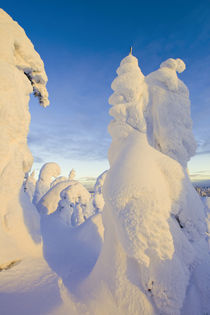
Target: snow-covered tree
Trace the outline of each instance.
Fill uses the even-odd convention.
[[[47,192],[47,193],[43,195],[39,202],[38,202],[36,206],[40,214],[48,214],[48,215],[56,211],[60,199],[60,195],[63,190],[71,184],[72,184],[73,181],[65,180],[67,181],[62,181],[57,183],[57,184],[52,186]]]
[[[170,58],[161,64],[159,69],[157,71],[153,72],[145,78],[149,88],[149,103],[147,107],[147,128],[148,140],[153,147],[176,160],[185,167],[190,158],[195,154],[196,146],[195,140],[192,131],[192,122],[190,114],[190,108],[189,91],[185,84],[178,78],[177,73],[182,73],[185,69],[185,63],[180,59],[174,59]]]
[[[56,211],[58,214],[62,222],[66,225],[72,227],[72,216],[74,209],[73,205],[69,199],[69,196],[67,192],[68,190],[69,185],[68,184],[67,188],[63,189],[60,194],[60,198],[61,198],[58,204],[57,210]]]
[[[73,180],[75,178],[76,174],[75,170],[73,169],[72,169],[69,174],[69,180]]]
[[[76,173],[74,169],[73,168],[70,172],[68,177],[62,176],[58,176],[60,177],[55,178],[55,180],[51,182],[50,187],[52,187],[56,185],[57,183],[61,182],[74,180]]]
[[[106,177],[107,171],[104,171],[97,179],[94,187],[93,204],[93,205],[95,209],[95,213],[101,212],[103,210],[104,204],[103,191],[102,193],[103,187],[103,185]]]
[[[48,162],[43,165],[40,171],[38,180],[37,181],[34,195],[33,202],[36,206],[40,200],[45,193],[50,189],[50,185],[53,179],[53,177],[57,177],[60,173],[60,168],[58,164],[54,162]]]
[[[68,179],[68,178],[64,176],[61,176],[57,177],[51,182],[50,187],[51,188],[61,182],[67,181]]]
[[[105,204],[102,214],[105,227],[105,234],[104,245],[95,267],[88,279],[84,282],[81,291],[86,292],[92,287],[94,296],[104,295],[102,303],[106,301],[110,308],[109,313],[124,314],[180,314],[183,307],[185,314],[191,314],[191,304],[196,310],[196,314],[209,312],[208,293],[208,285],[202,285],[202,281],[195,281],[189,292],[189,286],[195,279],[202,278],[205,272],[209,278],[207,265],[209,261],[205,236],[206,231],[205,218],[202,202],[192,186],[185,168],[179,162],[149,145],[147,137],[147,125],[144,117],[147,113],[147,105],[155,95],[148,86],[142,73],[138,66],[138,61],[134,56],[130,55],[123,59],[117,71],[118,76],[111,85],[114,92],[109,101],[112,106],[110,113],[114,118],[109,127],[109,131],[112,137],[112,143],[109,150],[110,169],[107,174],[103,189]],[[165,95],[165,106],[171,106],[171,94],[164,91]],[[192,134],[189,138],[189,147],[193,148]],[[168,118],[161,123],[167,125],[173,118]],[[166,143],[171,144],[166,135],[162,138]],[[168,115],[173,115],[170,110],[166,110]],[[187,129],[183,121],[183,131]],[[182,136],[181,126],[178,133]],[[184,121],[191,121],[186,116]],[[156,123],[154,115],[152,123]],[[177,159],[181,162],[185,160],[182,156],[181,160]],[[189,150],[188,157],[193,152]],[[151,118],[147,116],[148,122]],[[191,124],[189,128],[191,133]]]
[[[65,219],[65,221],[69,221],[69,217],[71,212],[71,223],[68,223],[73,226],[77,226],[83,223],[90,215],[89,207],[90,199],[91,195],[90,194],[84,186],[80,183],[76,181],[72,181],[72,183],[62,191],[60,195],[61,197],[57,211],[60,211],[62,216],[65,217],[65,213],[67,215],[67,219]]]
[[[0,88],[0,112],[1,110],[0,121],[1,130],[0,137],[1,141],[0,152],[0,202],[1,206],[0,215],[0,238],[1,258],[7,260],[13,256],[17,257],[20,250],[32,252],[33,245],[24,223],[23,214],[19,199],[19,193],[22,186],[25,173],[30,171],[33,160],[32,156],[27,145],[27,135],[29,130],[30,116],[28,106],[30,93],[34,90],[34,95],[38,97],[40,104],[45,107],[49,104],[48,98],[48,94],[46,89],[47,77],[44,69],[44,65],[39,55],[35,50],[33,45],[26,35],[23,29],[6,13],[0,8]]]
[[[24,190],[28,195],[31,201],[32,201],[34,195],[36,184],[36,180],[34,176],[35,176],[35,171],[32,171],[30,175],[27,173],[26,179],[24,183]]]

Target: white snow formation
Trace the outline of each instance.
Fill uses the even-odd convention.
[[[121,63],[117,71],[118,76],[111,85],[114,92],[109,101],[113,106],[109,112],[115,119],[109,124],[109,131],[112,137],[112,142],[109,152],[110,169],[107,174],[103,189],[105,204],[104,210],[102,214],[105,231],[104,245],[96,265],[88,279],[81,285],[80,294],[87,294],[98,301],[102,308],[106,305],[106,311],[110,314],[182,314],[200,314],[209,312],[208,292],[210,283],[204,282],[204,273],[209,281],[210,274],[208,269],[209,259],[206,238],[205,214],[202,202],[192,186],[185,168],[185,163],[192,151],[178,145],[174,159],[170,157],[171,151],[161,152],[149,144],[147,138],[152,138],[153,124],[157,125],[159,117],[162,117],[162,110],[170,116],[164,122],[167,131],[174,112],[160,106],[155,109],[158,116],[150,121],[151,129],[147,130],[144,116],[154,97],[152,87],[156,81],[145,79],[139,68],[137,59],[130,54]],[[183,98],[189,107],[189,101],[185,94],[182,98],[185,87],[178,81],[178,87],[183,86],[174,93],[175,104],[172,103],[171,92],[166,84],[164,91],[156,89],[158,101],[164,94],[164,106],[175,107],[180,97],[183,106]],[[193,139],[190,122],[187,127],[183,122],[183,131],[180,124],[178,131],[180,137],[188,134],[188,139]],[[160,133],[158,140],[160,148],[169,143],[165,133]],[[168,75],[169,85],[176,77],[176,72],[169,70]],[[171,64],[173,59],[163,64],[161,69]],[[184,68],[183,63],[179,60],[179,72]],[[187,116],[185,107],[183,107],[184,116]],[[186,118],[189,122],[191,117]]]
[[[104,171],[97,179],[94,187],[93,204],[93,205],[95,209],[95,213],[102,212],[102,211],[104,207],[103,189],[103,185],[106,177],[107,171]]]
[[[55,179],[55,180],[51,182],[50,187],[52,187],[56,185],[58,183],[69,180],[73,180],[75,178],[76,174],[75,170],[73,169],[72,169],[69,174],[68,178],[64,176],[60,176],[56,178]]]
[[[57,177],[60,173],[61,172],[60,168],[58,164],[54,162],[48,162],[43,165],[40,171],[38,180],[37,181],[34,195],[33,202],[36,206],[44,194],[50,189],[50,185],[53,179],[53,177]]]
[[[46,89],[47,77],[44,69],[44,65],[39,55],[35,50],[33,45],[26,35],[24,31],[7,13],[0,9],[0,84],[0,122],[1,130],[0,137],[1,141],[0,152],[1,159],[0,164],[0,202],[1,206],[0,215],[0,236],[1,262],[19,258],[24,253],[36,251],[36,248],[24,222],[24,214],[19,199],[20,190],[22,186],[25,173],[29,172],[33,161],[32,156],[27,145],[27,136],[29,128],[30,118],[30,114],[28,109],[29,95],[34,91],[35,96],[37,96],[41,105],[45,107],[49,104],[48,98],[48,94]]]
[[[148,85],[150,98],[147,107],[147,129],[149,142],[154,148],[176,160],[185,167],[190,158],[195,154],[196,145],[192,131],[192,121],[190,115],[190,107],[189,92],[186,86],[178,77],[176,72],[182,73],[185,69],[185,63],[180,59],[174,59],[170,58],[161,64],[159,69],[157,71],[153,72],[146,77],[146,82]]]
[[[57,178],[61,169],[56,163],[48,163],[41,169],[33,200],[40,213],[40,217],[29,197],[22,189],[24,174],[30,172],[32,157],[27,146],[27,136],[30,119],[28,108],[29,94],[33,91],[43,106],[48,106],[48,97],[46,87],[47,79],[42,61],[22,28],[7,15],[4,11],[0,9],[0,107],[1,111],[0,214],[0,313],[7,315],[13,314],[88,315],[187,315],[210,314],[210,262],[208,245],[206,219],[209,225],[209,212],[191,184],[186,169],[187,162],[195,150],[195,142],[193,138],[189,96],[187,88],[177,76],[177,72],[182,72],[186,67],[180,59],[169,59],[161,64],[160,68],[145,78],[138,65],[138,60],[131,54],[123,59],[117,71],[118,76],[112,83],[113,93],[109,100],[111,105],[110,114],[114,118],[109,127],[112,140],[109,152],[110,169],[99,178],[96,187],[96,195],[102,195],[98,206],[95,196],[95,206],[103,212],[93,215],[89,193],[81,184],[74,180],[74,171],[68,178]],[[53,176],[57,179],[50,188]]]
[[[59,182],[51,187],[42,197],[39,201],[36,206],[40,214],[50,214],[56,211],[60,197],[60,193],[67,187],[72,183],[72,181],[66,180],[67,181],[63,181]]]
[[[60,195],[61,199],[59,203],[57,211],[58,211],[65,222],[68,222],[68,225],[73,226],[78,226],[82,224],[90,215],[89,210],[89,204],[91,196],[89,192],[87,190],[81,183],[74,181],[74,182],[62,191]]]
[[[28,195],[30,199],[31,202],[33,199],[34,194],[36,185],[36,180],[34,176],[35,176],[35,171],[33,171],[29,176],[28,172],[26,175],[26,179],[24,183],[24,190]]]
[[[74,179],[76,175],[76,171],[73,169],[72,169],[69,174],[69,180],[73,180]]]

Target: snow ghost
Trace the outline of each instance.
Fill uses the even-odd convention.
[[[192,121],[190,115],[190,103],[188,90],[184,83],[179,79],[176,72],[183,72],[185,69],[185,63],[180,59],[173,59],[171,58],[160,64],[160,67],[157,71],[153,72],[145,78],[149,88],[149,103],[147,107],[147,114],[145,115],[147,119],[147,131],[149,143],[155,148],[161,152],[171,157],[176,160],[185,167],[190,158],[195,154],[196,145],[192,131]]]
[[[31,202],[32,200],[34,195],[36,184],[36,180],[34,176],[35,176],[35,171],[33,171],[30,175],[27,173],[26,173],[24,185],[23,184],[24,188],[24,192],[29,196]]]
[[[90,285],[94,288],[93,296],[98,295],[100,301],[99,291],[106,299],[112,309],[109,314],[168,314],[179,315],[184,305],[186,313],[190,313],[186,305],[191,305],[190,298],[187,294],[190,281],[196,275],[196,266],[203,264],[210,259],[204,258],[201,264],[198,248],[201,244],[207,254],[205,236],[206,231],[204,209],[202,204],[189,179],[186,169],[186,162],[194,152],[195,144],[192,134],[188,92],[186,87],[178,78],[176,72],[184,70],[184,63],[180,60],[171,59],[161,65],[160,69],[145,78],[138,65],[138,61],[134,56],[130,55],[123,59],[117,71],[118,76],[112,83],[113,93],[109,100],[111,106],[110,115],[114,117],[108,128],[112,141],[109,151],[110,168],[107,173],[103,188],[103,193],[105,204],[102,214],[105,230],[103,247],[95,267],[82,288],[87,292]],[[198,302],[205,306],[196,313],[205,313],[208,309],[203,301],[207,301],[208,290],[200,287],[192,290],[197,290]],[[173,129],[177,129],[173,134],[169,124],[173,120]]]
[[[1,205],[0,216],[0,234],[1,242],[5,243],[7,237],[12,238],[10,244],[16,248],[18,243],[21,247],[27,248],[27,241],[28,239],[26,227],[24,226],[21,208],[19,204],[19,192],[23,182],[24,174],[30,170],[33,160],[32,156],[27,145],[27,136],[29,128],[30,119],[30,115],[28,107],[30,93],[34,90],[34,95],[38,97],[40,104],[45,107],[49,104],[48,98],[48,94],[46,89],[47,77],[45,73],[43,62],[22,28],[0,8],[0,83],[0,123],[1,129],[0,138],[1,140],[0,153],[1,158],[0,163],[0,201]],[[7,257],[7,254],[1,252],[3,256]],[[7,251],[9,257],[10,254],[8,246]]]
[[[105,171],[101,174],[100,174],[96,181],[94,188],[93,203],[94,208],[96,213],[102,212],[104,206],[103,189],[103,185],[106,177],[107,171]]]
[[[43,165],[40,171],[38,180],[37,181],[34,195],[33,202],[36,206],[42,197],[44,195],[47,193],[51,186],[51,184],[53,177],[58,177],[56,176],[60,175],[60,168],[58,164],[54,162],[48,162]]]

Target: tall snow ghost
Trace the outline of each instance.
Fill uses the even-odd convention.
[[[148,85],[150,98],[147,108],[148,140],[153,147],[176,160],[185,167],[190,158],[195,154],[196,145],[192,131],[192,122],[190,114],[190,103],[188,90],[184,83],[178,78],[177,73],[182,73],[185,69],[185,63],[180,59],[174,59],[170,58],[161,64],[159,69],[157,71],[153,72],[146,77],[146,81]]]
[[[110,314],[168,314],[179,315],[183,306],[188,314],[193,295],[193,290],[196,290],[197,299],[196,304],[203,307],[196,310],[198,314],[209,311],[206,303],[208,292],[200,283],[197,289],[195,284],[189,296],[186,296],[190,281],[197,276],[197,265],[205,266],[205,260],[210,261],[207,257],[207,244],[205,240],[205,218],[203,206],[190,181],[183,165],[193,151],[187,150],[185,156],[180,155],[184,150],[175,151],[178,155],[173,158],[150,145],[147,138],[148,131],[146,121],[150,122],[151,117],[144,118],[148,113],[147,106],[154,94],[150,94],[151,88],[138,66],[138,61],[134,56],[130,55],[123,59],[117,71],[118,76],[111,85],[114,92],[109,101],[112,106],[110,113],[114,118],[109,127],[109,131],[112,137],[112,141],[109,151],[110,169],[107,173],[103,188],[103,192],[105,204],[102,214],[105,228],[104,243],[101,253],[94,269],[82,288],[88,292],[88,286],[94,288],[93,296],[99,294],[98,298],[101,304],[99,291],[111,309]],[[163,92],[166,111],[169,116],[173,115],[166,107],[170,105],[172,95],[164,90]],[[158,123],[163,105],[160,98],[159,109],[153,109],[160,112],[158,117],[152,116],[154,124]],[[161,133],[160,139],[170,147],[170,139]],[[201,246],[205,257],[201,263],[198,247]],[[165,89],[171,84],[169,75],[165,82]],[[167,120],[161,122],[163,129],[170,119],[167,115]],[[190,122],[190,118],[185,114],[185,121]],[[182,84],[178,81],[178,85],[181,89]],[[188,107],[188,98],[184,97],[187,102]],[[172,72],[175,77],[177,72]],[[183,131],[180,126],[179,132]]]
[[[29,237],[23,220],[21,208],[19,204],[19,192],[23,182],[24,174],[30,170],[33,160],[32,156],[27,145],[27,136],[29,128],[30,118],[28,107],[30,93],[34,90],[34,95],[38,97],[40,104],[45,107],[49,104],[48,95],[46,88],[47,78],[42,60],[23,30],[18,24],[0,8],[0,110],[0,124],[1,128],[0,137],[0,202],[1,206],[0,215],[0,238],[4,245],[8,237],[10,237],[10,246],[16,248],[17,244],[27,249]],[[12,251],[15,253],[14,249],[9,253],[9,247],[5,246],[1,246],[1,257],[13,256]],[[4,253],[2,248],[7,248],[7,252]]]

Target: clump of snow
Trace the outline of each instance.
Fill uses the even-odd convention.
[[[95,213],[102,212],[102,211],[104,207],[103,189],[103,185],[106,177],[107,171],[104,171],[97,179],[94,187],[93,204],[93,205],[95,209]]]
[[[56,178],[54,178],[56,179],[52,181],[50,185],[50,188],[54,187],[55,185],[61,182],[67,181],[68,179],[68,178],[64,176],[60,176]]]
[[[46,87],[47,77],[44,68],[44,64],[39,55],[35,50],[33,45],[26,35],[23,29],[4,11],[0,8],[1,30],[0,28],[1,40],[1,46],[0,57],[1,61],[9,64],[15,66],[19,71],[25,75],[30,82],[34,92],[34,95],[38,97],[41,105],[45,107],[49,105],[48,94]]]
[[[89,210],[90,202],[91,195],[90,194],[87,190],[81,183],[75,181],[72,183],[62,191],[60,195],[61,199],[59,203],[57,211],[59,212],[61,217],[63,218],[64,222],[71,226],[78,226],[82,224],[91,214]]]
[[[66,180],[67,181],[62,181],[57,183],[57,184],[52,186],[47,192],[47,193],[43,195],[39,202],[38,202],[36,206],[40,214],[50,214],[56,211],[60,198],[60,194],[62,190],[63,190],[67,187],[72,183],[72,181]]]
[[[60,173],[60,168],[58,164],[54,162],[48,162],[43,165],[40,171],[38,180],[37,181],[33,199],[33,202],[36,206],[40,200],[45,193],[50,189],[50,185],[53,177],[57,177]]]
[[[147,131],[149,143],[156,149],[181,163],[185,168],[190,158],[195,154],[196,146],[195,140],[192,131],[192,121],[190,115],[190,107],[189,92],[186,86],[178,77],[176,72],[181,72],[185,70],[185,63],[180,59],[174,59],[170,58],[161,64],[159,69],[145,77],[149,88],[149,100],[146,117],[147,121]]]
[[[72,169],[69,174],[68,178],[64,176],[60,176],[56,178],[55,179],[55,180],[51,182],[50,187],[52,187],[56,185],[56,184],[62,182],[70,180],[68,181],[70,181],[74,179],[76,175],[76,173],[74,169]]]
[[[0,80],[1,84],[0,89],[0,97],[1,101],[0,108],[1,113],[0,118],[1,131],[0,136],[1,141],[0,152],[1,159],[0,166],[0,202],[1,206],[0,217],[0,236],[1,262],[6,261],[19,259],[23,253],[36,251],[37,246],[34,243],[29,233],[25,224],[23,210],[20,204],[19,195],[23,182],[25,173],[30,171],[33,160],[32,156],[27,145],[27,136],[29,128],[30,118],[28,107],[30,92],[34,91],[40,102],[44,106],[49,105],[48,96],[46,88],[47,78],[44,68],[44,65],[39,55],[35,50],[33,45],[26,35],[24,31],[7,13],[0,9]]]
[[[33,199],[34,194],[36,185],[36,180],[34,176],[35,176],[35,171],[32,171],[30,175],[27,173],[26,172],[26,176],[24,184],[24,190],[28,195],[30,199],[31,202]]]
[[[72,169],[69,174],[69,180],[74,180],[74,179],[76,175],[76,171],[73,169]]]

